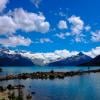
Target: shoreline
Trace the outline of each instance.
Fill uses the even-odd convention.
[[[80,71],[76,71],[62,72],[56,72],[52,70],[49,72],[39,72],[27,73],[23,73],[15,75],[14,75],[0,76],[0,81],[10,80],[17,79],[28,79],[26,78],[35,79],[52,79],[50,80],[58,78],[59,79],[64,79],[66,77],[72,77],[77,75],[81,75],[91,73],[100,73],[100,69],[96,69],[94,70]]]
[[[32,100],[33,95],[32,97],[33,92],[31,93],[28,91],[27,90],[24,85],[18,84],[20,85],[12,85],[10,84],[5,87],[1,86],[0,87],[0,100],[27,100],[29,99],[27,98],[31,98],[28,100],[31,100]],[[35,92],[34,93],[35,95]]]

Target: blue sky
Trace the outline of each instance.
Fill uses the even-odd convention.
[[[100,15],[99,10],[100,8],[99,3],[100,5],[100,0],[3,0],[1,1],[0,2],[0,31],[0,46],[4,46],[9,48],[11,49],[26,50],[34,52],[49,52],[57,50],[61,50],[66,49],[72,51],[88,51],[93,48],[100,46]]]

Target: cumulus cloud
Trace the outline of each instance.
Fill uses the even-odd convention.
[[[67,21],[61,20],[59,21],[58,28],[61,29],[67,29],[68,28],[68,31],[64,33],[55,34],[55,36],[61,39],[67,39],[65,38],[69,36],[72,37],[72,41],[76,42],[80,42],[84,41],[84,36],[86,35],[83,34],[84,28],[87,32],[88,31],[90,30],[90,26],[89,25],[87,26],[84,25],[84,22],[80,17],[73,15],[67,19]],[[68,20],[68,25],[69,23],[70,27],[67,26],[67,23],[66,23]]]
[[[13,33],[17,31],[18,30],[22,30],[26,32],[30,32],[34,31],[36,32],[45,33],[49,31],[50,26],[49,22],[45,21],[45,18],[42,14],[30,13],[21,8],[20,9],[16,9],[12,12],[9,13],[9,15],[0,16],[0,34]]]
[[[78,42],[77,43],[84,41],[82,42],[86,42],[84,38],[84,35],[80,34],[82,35],[75,35],[73,38],[73,35],[71,33],[67,32],[63,33],[59,33],[55,34],[56,37],[60,39],[65,39],[70,36],[71,38],[72,36],[72,41],[74,42]]]
[[[94,42],[100,42],[100,29],[99,31],[93,32],[91,32],[91,40]]]
[[[20,30],[26,32],[34,32],[45,33],[49,31],[50,25],[48,21],[47,23],[45,16],[42,14],[38,14],[30,12],[28,12],[21,8],[17,9],[17,7],[14,11],[10,11],[8,14],[0,16],[0,35],[4,35],[8,38],[2,39],[0,39],[0,44],[4,45],[5,46],[9,46],[7,47],[11,46],[16,47],[17,45],[21,45],[28,46],[31,42],[31,40],[29,38],[25,39],[24,37],[20,36],[14,36],[13,38],[13,33],[16,33],[17,30]],[[41,40],[41,42],[52,42],[48,39],[43,39],[45,40]],[[22,42],[21,40],[22,38]],[[15,39],[15,43],[14,41]]]
[[[67,32],[63,33],[60,32],[60,33],[55,34],[55,36],[61,39],[65,39],[69,36],[72,37],[72,41],[75,42],[79,43],[80,42],[88,43],[87,42],[86,38],[85,40],[86,34],[85,36],[84,32],[90,32],[91,30],[91,26],[89,25],[85,25],[84,21],[78,16],[73,15],[70,17],[66,19],[68,20],[60,20],[58,24],[58,28],[61,29],[68,29]],[[99,33],[97,34],[98,33],[93,33],[92,31],[92,40],[95,41],[99,41],[100,40],[100,36],[99,38],[100,35]],[[96,36],[99,35],[98,37]],[[67,24],[68,22],[68,26]]]
[[[1,12],[6,8],[6,4],[10,1],[8,0],[0,0],[0,12]]]
[[[61,29],[67,29],[68,27],[67,26],[67,22],[63,20],[60,20],[58,24],[58,28]]]
[[[78,35],[74,36],[74,40],[73,41],[78,43],[81,42],[87,43],[87,41],[85,39],[85,35],[83,34]]]
[[[7,35],[7,33],[14,33],[16,30],[16,25],[11,17],[4,15],[6,16],[0,16],[0,35],[4,34]]]
[[[15,9],[14,12],[12,12],[13,19],[17,25],[17,28],[27,32],[31,32],[34,31],[38,32],[45,33],[49,31],[50,26],[49,22],[45,21],[46,20],[45,16],[41,15],[43,14],[38,14],[30,12],[25,11],[25,10],[21,8],[19,9]]]
[[[69,19],[68,17],[68,21],[71,25],[71,30],[73,35],[77,35],[81,33],[84,28],[84,24],[83,20],[79,17],[73,15],[73,17],[72,15]]]
[[[22,45],[23,46],[29,46],[32,42],[29,38],[25,38],[19,35],[20,36],[13,36],[6,38],[2,39],[4,38],[0,39],[0,44],[6,47],[14,47]]]

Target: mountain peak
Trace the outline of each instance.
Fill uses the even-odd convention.
[[[85,55],[81,52],[80,51],[78,55],[80,56],[82,56]]]

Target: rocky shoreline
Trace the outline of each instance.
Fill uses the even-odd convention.
[[[94,70],[81,71],[77,71],[63,72],[54,72],[53,70],[49,72],[39,72],[27,73],[23,73],[15,75],[14,75],[0,76],[0,81],[10,80],[17,79],[28,79],[26,78],[35,79],[51,79],[51,80],[56,78],[60,79],[64,79],[66,77],[72,77],[73,76],[86,74],[91,73],[100,73],[100,69],[96,69]]]

